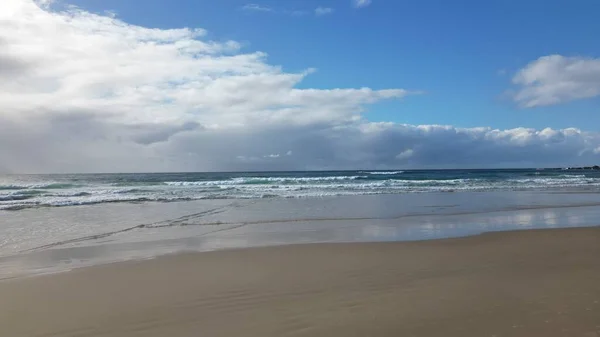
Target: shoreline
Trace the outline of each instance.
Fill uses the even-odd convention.
[[[465,189],[431,190],[433,191],[413,191],[391,192],[364,194],[332,194],[321,196],[298,196],[294,197],[278,196],[272,197],[272,199],[279,200],[294,199],[298,200],[307,199],[357,197],[382,196],[400,196],[426,194],[475,194],[498,193],[518,193],[575,195],[596,194],[600,193],[600,186],[587,186],[552,186],[529,188]],[[173,204],[195,202],[228,201],[241,201],[271,199],[262,197],[242,198],[231,197],[229,198],[197,198],[166,200],[141,199],[89,202],[65,205],[47,205],[19,206],[4,208],[0,208],[0,214],[5,214],[16,213],[24,211],[32,211],[48,209],[73,208],[98,207],[104,207],[108,205],[136,205],[143,204],[148,205]],[[541,208],[569,207],[578,207],[599,206],[600,202],[596,202],[576,205],[542,205]]]
[[[491,192],[474,195],[467,193],[438,193],[407,195],[383,195],[294,199],[266,199],[255,201],[214,201],[175,203],[111,204],[100,207],[90,206],[38,209],[19,213],[2,214],[3,224],[0,231],[0,279],[61,272],[72,269],[130,260],[142,260],[182,252],[203,252],[227,249],[313,243],[413,241],[469,236],[491,231],[518,230],[540,228],[567,228],[597,226],[600,222],[600,194],[559,195],[544,193],[511,193]]]
[[[323,200],[268,200],[252,203],[190,203],[179,205],[136,205],[132,207],[120,204],[107,208],[89,207],[78,210],[65,208],[40,212],[13,223],[8,217],[7,228],[0,228],[0,238],[3,230],[10,236],[26,227],[39,232],[60,226],[82,232],[65,235],[60,230],[55,238],[51,235],[33,238],[38,244],[30,240],[11,252],[9,246],[2,246],[8,254],[0,254],[0,280],[64,272],[68,270],[131,260],[136,261],[185,252],[204,252],[243,248],[318,243],[361,242],[398,242],[432,240],[470,236],[488,232],[553,228],[596,227],[600,222],[600,208],[585,195],[570,201],[568,206],[561,207],[562,197],[544,199],[544,195],[516,194],[521,199],[507,199],[508,194],[482,194],[475,205],[439,194],[436,198],[403,198],[396,196],[380,196],[353,198],[330,198]],[[68,224],[79,217],[98,220],[86,226],[73,226]],[[526,207],[513,205],[524,197],[533,201],[524,203]],[[398,211],[394,205],[404,201],[411,201]],[[291,213],[298,209],[306,209],[299,213]]]
[[[600,236],[600,227],[561,229],[538,229],[484,233],[460,238],[403,242],[306,244],[234,249],[197,253],[178,253],[141,261],[129,261],[79,268],[62,273],[0,281],[0,317],[0,325],[11,336],[36,336],[42,333],[48,334],[88,336],[196,336],[201,330],[205,336],[360,336],[370,333],[382,336],[410,335],[429,336],[600,336]]]

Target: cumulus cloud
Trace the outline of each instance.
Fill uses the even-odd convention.
[[[368,105],[388,99],[400,99],[418,92],[399,88],[376,90],[369,88],[300,89],[298,85],[315,70],[291,73],[267,62],[267,54],[260,52],[243,52],[236,41],[209,41],[203,29],[152,29],[128,24],[112,16],[95,14],[73,7],[57,12],[30,0],[4,0],[0,18],[0,141],[0,169],[9,172],[205,171],[210,170],[279,170],[420,167],[529,166],[586,164],[599,159],[600,135],[575,129],[554,130],[469,128],[429,125],[421,126],[392,123],[372,123],[365,119]]]
[[[513,78],[513,83],[518,86],[518,90],[514,96],[515,101],[522,106],[528,108],[558,104],[575,100],[600,96],[600,58],[567,57],[559,55],[542,56],[520,70]]]
[[[321,7],[317,7],[315,10],[315,15],[317,16],[321,16],[333,13],[333,8]]]
[[[353,4],[355,8],[361,8],[369,6],[372,2],[371,0],[353,0]]]

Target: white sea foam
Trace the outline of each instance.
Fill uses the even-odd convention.
[[[425,175],[421,173],[414,175],[407,173],[394,177],[403,171],[361,171],[354,175],[335,174],[319,176],[304,174],[309,176],[295,176],[291,173],[286,175],[233,177],[227,179],[225,174],[211,181],[206,177],[198,181],[184,179],[188,177],[184,174],[175,175],[182,180],[163,181],[156,179],[146,182],[142,180],[110,180],[104,181],[79,179],[74,182],[68,180],[58,181],[0,181],[0,209],[19,209],[32,207],[84,205],[117,202],[136,202],[151,201],[166,202],[183,200],[212,199],[292,198],[333,196],[446,191],[473,191],[559,188],[600,187],[600,177],[591,177],[583,174],[537,175],[528,174],[516,175],[506,178],[473,174],[473,178],[465,178],[466,174]]]
[[[322,177],[238,177],[226,180],[206,181],[170,181],[164,182],[164,184],[174,186],[210,186],[235,185],[269,183],[288,183],[290,184],[308,182],[335,181],[347,181],[356,180],[362,178],[368,178],[365,176],[326,176]]]

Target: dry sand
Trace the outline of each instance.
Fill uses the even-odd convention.
[[[168,256],[148,261],[121,263],[81,269],[66,273],[0,282],[0,336],[22,337],[31,336],[262,336],[498,336],[567,336],[600,337],[600,228],[543,230],[496,233],[458,239],[405,243],[320,244],[263,248]]]

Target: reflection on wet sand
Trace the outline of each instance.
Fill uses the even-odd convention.
[[[142,259],[185,251],[201,251],[262,246],[311,243],[400,241],[426,240],[475,235],[484,232],[544,228],[595,226],[600,224],[600,206],[588,206],[600,204],[600,197],[592,194],[570,195],[535,193],[495,193],[474,193],[366,196],[315,199],[265,200],[234,204],[223,201],[208,203],[196,202],[176,204],[115,205],[108,214],[105,206],[100,208],[88,207],[64,209],[40,210],[41,214],[31,211],[30,216],[36,226],[40,226],[44,215],[52,219],[71,219],[73,223],[66,228],[71,231],[60,235],[69,239],[65,241],[53,241],[51,236],[40,242],[22,242],[14,252],[0,255],[0,278],[31,273],[41,273],[65,270],[75,267],[135,259]],[[11,223],[16,228],[28,228],[26,216]]]

